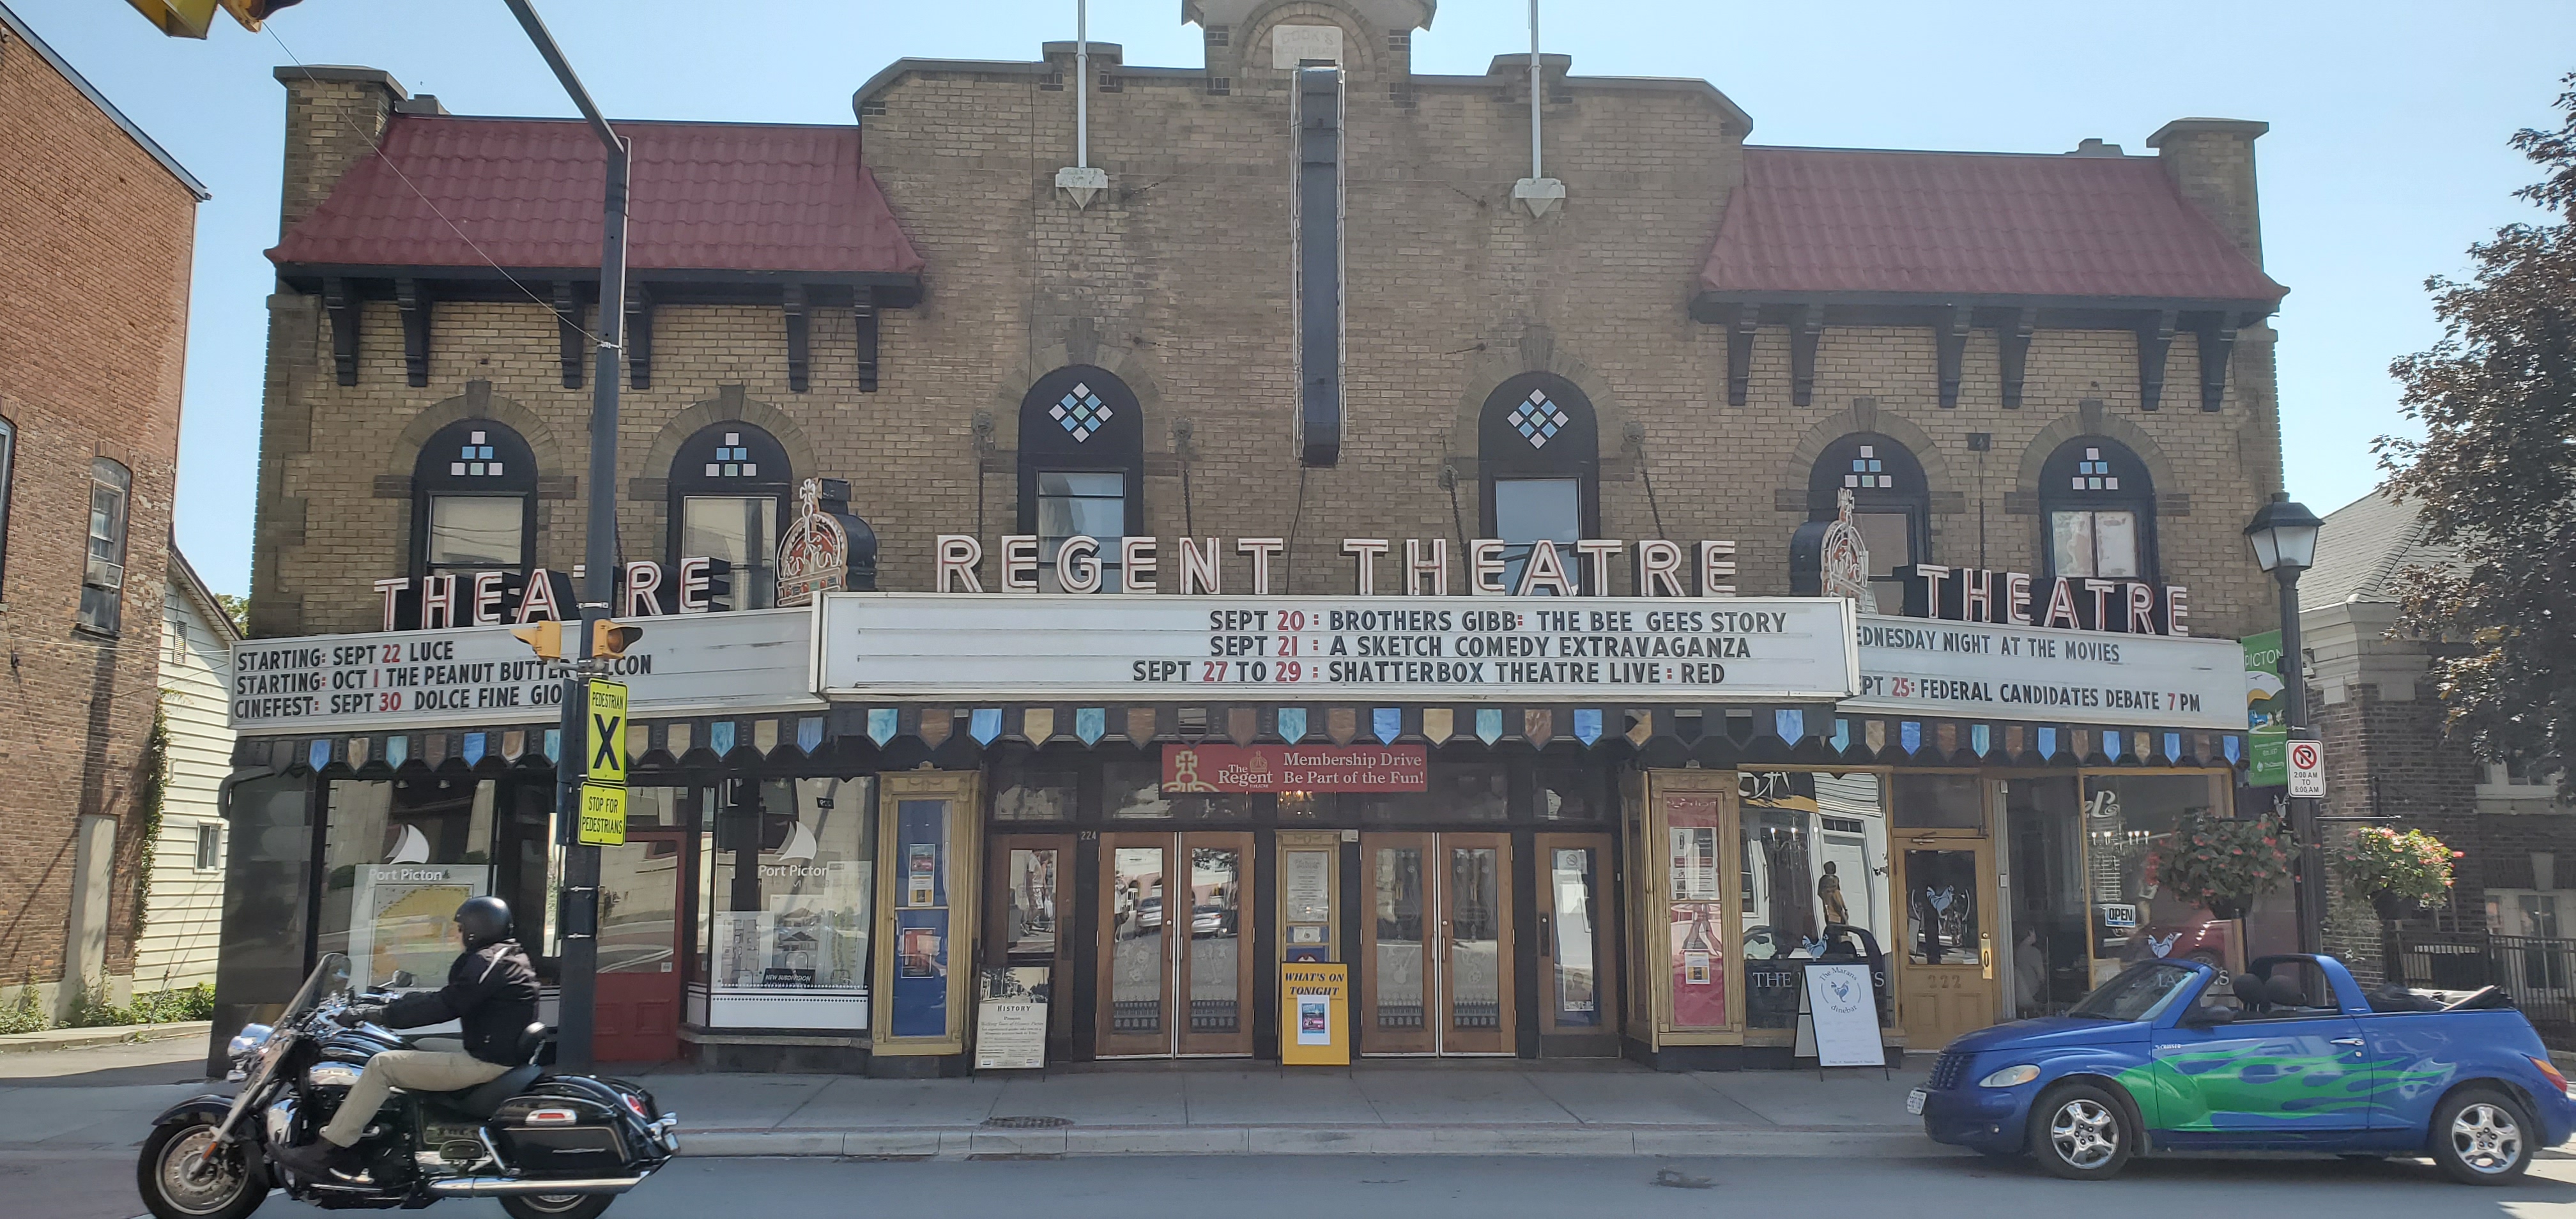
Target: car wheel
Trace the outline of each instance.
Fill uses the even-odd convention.
[[[2433,1160],[2456,1180],[2473,1185],[2502,1185],[2521,1178],[2529,1167],[2534,1150],[2530,1141],[2538,1131],[2520,1103],[2497,1091],[2472,1089],[2448,1097],[2435,1111],[2429,1131],[2428,1150]]]
[[[2031,1108],[2028,1140],[2031,1154],[2050,1175],[2077,1180],[2102,1180],[2118,1174],[2132,1154],[2136,1139],[2122,1104],[2106,1090],[2092,1084],[2070,1083],[2050,1090]]]

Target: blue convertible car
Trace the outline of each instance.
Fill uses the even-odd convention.
[[[1908,1098],[1932,1139],[1997,1155],[2029,1154],[2055,1175],[2079,1179],[2109,1178],[2133,1156],[2248,1151],[2430,1157],[2459,1181],[2497,1185],[2521,1176],[2539,1149],[2567,1140],[2576,1124],[2576,1098],[2526,1018],[2492,987],[2455,997],[2391,988],[2366,997],[2342,963],[2325,956],[2263,957],[2232,980],[2193,960],[2140,963],[2111,979],[2060,1016],[2015,1022],[1960,1037],[1940,1056],[1928,1085]]]

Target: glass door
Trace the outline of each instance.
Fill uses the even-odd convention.
[[[1599,1037],[1607,1044],[1598,1051],[1616,1055],[1616,1023],[1610,1012],[1618,992],[1617,957],[1607,925],[1611,907],[1603,889],[1611,860],[1608,835],[1540,834],[1535,842],[1540,864],[1539,942],[1537,952],[1542,1038]]]
[[[1244,945],[1246,912],[1253,908],[1249,862],[1252,838],[1248,833],[1113,833],[1102,835],[1098,1039],[1099,1056],[1248,1055],[1251,1051],[1251,958]]]
[[[1444,1054],[1511,1054],[1516,1050],[1512,968],[1509,836],[1498,833],[1437,834],[1436,838],[1445,866],[1439,888],[1444,958],[1440,975],[1442,1021],[1439,1051]]]
[[[1363,919],[1361,1002],[1362,1050],[1370,1055],[1515,1053],[1509,839],[1502,833],[1384,833],[1364,837],[1363,866],[1371,904]]]

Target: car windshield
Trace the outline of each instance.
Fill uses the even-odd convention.
[[[2133,966],[2101,985],[2068,1010],[2068,1016],[2124,1022],[2152,1019],[2185,994],[2196,979],[2197,971],[2177,964],[2152,963]]]

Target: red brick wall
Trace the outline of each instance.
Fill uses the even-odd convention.
[[[62,978],[78,818],[89,813],[121,817],[107,950],[109,975],[131,973],[133,876],[143,848],[132,815],[138,763],[156,699],[161,600],[173,498],[195,208],[190,192],[30,48],[0,33],[0,409],[19,436],[0,579],[0,777],[0,987]],[[101,455],[123,462],[133,474],[122,635],[109,640],[75,629],[85,557],[92,460]]]

